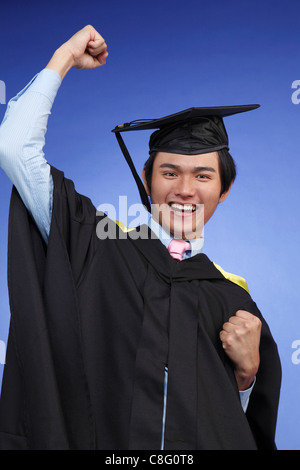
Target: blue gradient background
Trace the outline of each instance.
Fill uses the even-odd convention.
[[[128,195],[128,205],[139,202],[137,190],[111,129],[117,124],[140,118],[155,118],[193,106],[207,106],[258,103],[263,107],[250,113],[226,119],[231,151],[237,163],[238,177],[226,202],[220,205],[205,231],[205,251],[211,259],[228,271],[246,277],[252,295],[269,324],[279,348],[283,369],[283,380],[277,430],[278,449],[300,449],[299,420],[300,364],[292,363],[293,341],[300,340],[299,291],[299,162],[299,136],[300,106],[291,102],[293,81],[299,79],[299,2],[292,0],[213,1],[187,0],[183,2],[147,0],[139,1],[25,1],[7,0],[0,3],[0,79],[6,83],[6,102],[28,83],[30,79],[46,65],[55,49],[79,29],[90,23],[103,35],[108,45],[109,55],[106,66],[94,71],[72,70],[65,79],[55,102],[49,122],[45,150],[46,157],[51,164],[63,170],[68,177],[74,180],[78,191],[91,197],[95,205],[105,202],[118,205],[118,195]],[[0,340],[6,343],[9,323],[9,309],[6,278],[7,222],[11,183],[0,169]],[[126,141],[140,173],[147,156],[149,132],[126,136]],[[7,106],[0,104],[1,121]]]

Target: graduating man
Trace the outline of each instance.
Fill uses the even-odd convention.
[[[243,279],[225,272],[202,253],[203,227],[213,214],[218,204],[226,199],[235,177],[235,165],[228,151],[228,139],[222,117],[251,110],[258,106],[211,108],[194,108],[153,121],[135,122],[118,126],[113,130],[136,180],[144,204],[152,212],[149,223],[128,231],[102,213],[97,212],[89,199],[77,193],[72,182],[61,172],[47,163],[42,152],[49,114],[61,81],[72,67],[91,69],[104,65],[108,54],[105,41],[92,26],[86,26],[56,51],[49,63],[9,104],[0,131],[0,164],[14,184],[11,201],[9,226],[8,275],[11,310],[11,320],[0,406],[0,449],[274,449],[281,371],[277,348],[266,323],[249,293]],[[121,136],[121,132],[156,128],[150,139],[150,156],[143,171],[144,185],[140,180]],[[109,236],[101,237],[103,226]]]

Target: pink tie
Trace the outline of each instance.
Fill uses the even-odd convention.
[[[172,257],[177,260],[180,261],[182,260],[182,256],[185,251],[190,250],[190,243],[186,241],[178,239],[174,239],[169,243],[168,250],[169,252]]]

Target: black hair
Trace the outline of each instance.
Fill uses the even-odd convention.
[[[221,182],[221,191],[220,195],[221,195],[229,190],[231,183],[235,181],[236,175],[236,166],[233,158],[227,149],[222,149],[218,151],[219,159],[220,172]],[[151,152],[149,157],[144,166],[145,168],[145,176],[148,188],[151,192],[151,183],[152,177],[153,165],[157,152]]]

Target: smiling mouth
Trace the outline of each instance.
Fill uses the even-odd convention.
[[[197,208],[195,204],[186,204],[174,203],[170,203],[169,205],[172,211],[179,213],[183,215],[191,214],[196,211],[196,207]]]

